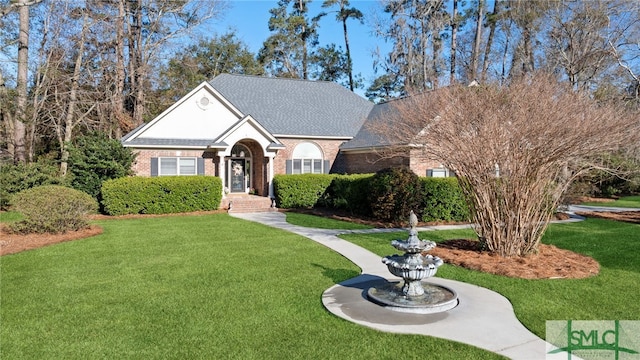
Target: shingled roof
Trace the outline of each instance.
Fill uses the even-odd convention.
[[[238,75],[222,74],[209,81],[213,87],[245,115],[250,115],[275,136],[297,136],[350,138],[356,135],[373,107],[372,103],[338,84],[331,82]]]
[[[340,148],[342,150],[357,150],[394,145],[393,141],[378,130],[375,130],[379,123],[388,121],[391,116],[395,112],[394,101],[375,105],[369,114],[367,119],[353,139],[343,144]]]

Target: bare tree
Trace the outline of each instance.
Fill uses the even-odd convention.
[[[626,89],[626,97],[631,103],[640,108],[640,2],[629,0],[619,0],[621,11],[615,17],[612,22],[615,22],[614,34],[608,38],[611,54],[618,66],[618,72],[616,78],[621,82],[618,86]]]
[[[542,74],[514,79],[508,86],[450,87],[408,98],[396,104],[397,116],[377,130],[386,136],[392,136],[395,143],[412,145],[423,149],[426,154],[439,160],[458,175],[461,186],[472,211],[472,217],[478,237],[487,249],[503,256],[522,256],[536,251],[547,225],[569,184],[590,166],[584,159],[604,151],[615,150],[626,143],[640,140],[640,114],[623,108],[597,103],[584,93],[575,92],[565,83],[559,83],[550,76]]]
[[[384,0],[384,12],[389,14],[390,19],[386,22],[379,21],[375,24],[376,30],[376,35],[392,43],[392,49],[386,57],[375,62],[385,70],[386,74],[378,79],[392,79],[393,83],[402,83],[403,87],[402,92],[417,92],[439,87],[439,78],[444,67],[444,61],[442,55],[442,44],[444,30],[451,20],[442,0],[431,1],[427,0]]]
[[[612,23],[612,18],[619,17],[619,11],[625,11],[619,2],[611,1],[591,1],[576,3],[557,3],[550,12],[551,26],[548,37],[549,40],[546,47],[547,61],[552,68],[562,71],[575,88],[587,89],[594,86],[600,76],[615,64],[609,43],[618,43],[618,38],[623,35],[623,31],[616,31],[616,27],[627,25],[621,22]]]
[[[172,52],[172,46],[177,39],[188,35],[198,27],[220,14],[224,7],[224,2],[215,0],[90,0],[85,4],[91,11],[94,22],[93,28],[101,30],[92,33],[92,42],[102,50],[96,54],[101,68],[106,69],[100,85],[105,92],[104,97],[110,103],[99,108],[101,115],[113,119],[111,132],[118,136],[145,121],[149,117],[147,93],[153,87],[156,66],[161,63],[160,59],[168,58]]]
[[[91,68],[92,56],[88,56],[90,52],[88,40],[92,23],[89,10],[70,2],[56,3],[50,1],[40,46],[35,81],[32,87],[33,137],[37,129],[41,130],[39,136],[56,138],[60,152],[61,174],[66,176],[69,153],[68,148],[77,132],[77,128],[93,110],[97,104],[92,95],[97,91]]]

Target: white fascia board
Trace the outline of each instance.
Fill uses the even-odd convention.
[[[340,149],[340,152],[347,153],[366,153],[374,151],[376,151],[388,148],[390,147],[385,146],[377,146],[373,147],[369,146],[370,147],[364,147],[345,149]]]
[[[299,135],[292,135],[288,134],[286,135],[278,134],[274,134],[275,137],[280,138],[302,139],[307,139],[328,140],[350,140],[354,137],[334,136],[321,136]]]
[[[371,146],[367,146],[354,148],[340,149],[340,152],[349,153],[363,153],[388,149],[402,148],[407,147],[418,148],[423,146],[420,145],[408,144],[406,145],[387,145]]]
[[[133,145],[124,143],[122,147],[128,147],[136,149],[169,149],[192,150],[208,150],[209,148],[210,147],[202,146],[197,146],[175,145]]]

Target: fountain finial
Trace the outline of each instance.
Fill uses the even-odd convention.
[[[410,211],[409,222],[410,228],[414,229],[417,226],[418,222],[417,216],[415,214],[413,210]]]

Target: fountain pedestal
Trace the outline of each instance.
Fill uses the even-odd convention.
[[[444,262],[438,257],[422,253],[434,248],[436,244],[432,241],[420,241],[416,228],[418,219],[412,210],[409,220],[410,227],[408,240],[393,240],[391,244],[397,249],[405,252],[404,255],[395,255],[384,257],[382,261],[393,275],[402,278],[404,282],[389,282],[370,288],[367,293],[369,299],[394,311],[428,314],[450,310],[458,304],[457,294],[452,290],[442,286],[426,283],[421,280],[434,276],[438,268]]]

